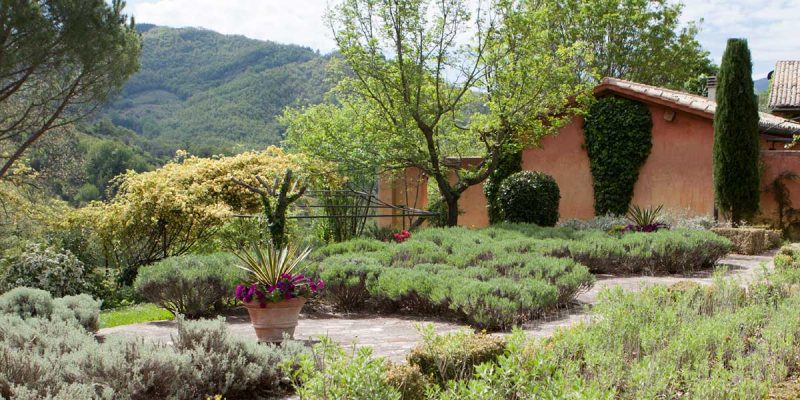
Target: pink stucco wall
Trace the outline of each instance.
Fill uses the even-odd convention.
[[[713,124],[711,119],[656,104],[649,104],[653,122],[652,138],[653,144],[651,153],[640,171],[639,178],[634,188],[632,204],[648,207],[663,205],[669,212],[687,216],[712,215],[714,208],[714,196],[712,168]],[[561,192],[559,210],[561,219],[588,219],[594,216],[592,179],[587,152],[584,148],[583,121],[581,117],[575,117],[573,121],[560,130],[558,134],[544,138],[539,147],[523,150],[522,170],[534,170],[544,172],[554,177]],[[800,150],[773,150],[775,145],[762,141],[762,161],[765,168],[761,186],[765,186],[783,171],[790,170],[800,174]],[[483,227],[489,225],[482,185],[476,185],[464,192],[459,200],[460,208],[465,212],[459,216],[459,224],[463,226]],[[771,193],[762,194],[762,221],[775,222],[777,207]],[[800,181],[789,184],[794,207],[800,208]]]

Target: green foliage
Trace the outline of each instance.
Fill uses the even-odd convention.
[[[133,130],[146,137],[205,156],[222,153],[228,154],[247,149],[279,144],[284,132],[284,128],[275,121],[285,107],[319,103],[330,86],[327,77],[326,66],[329,60],[308,48],[249,39],[238,35],[225,35],[204,29],[153,27],[142,33],[141,71],[133,76],[124,87],[122,93],[104,112],[114,123]]]
[[[260,242],[253,242],[251,248],[251,252],[241,251],[234,253],[240,260],[243,264],[238,267],[247,272],[251,280],[267,287],[276,285],[283,275],[288,274],[297,274],[297,266],[304,261],[312,249],[308,247],[300,251],[298,247],[292,246],[284,247],[280,248],[272,242],[268,242],[264,250]]]
[[[582,59],[579,65],[582,71],[594,71],[598,77],[613,77],[682,90],[689,82],[703,74],[714,75],[714,67],[708,52],[701,45],[697,38],[700,28],[699,24],[693,21],[686,24],[681,16],[684,4],[660,1],[620,0],[554,0],[548,2],[551,6],[548,14],[550,23],[560,28],[557,40],[564,43],[585,42],[592,51],[592,56]]]
[[[14,315],[26,320],[33,318],[49,319],[55,323],[63,322],[77,327],[81,327],[87,331],[96,331],[98,327],[98,319],[101,302],[93,299],[89,295],[83,294],[54,299],[48,292],[34,288],[18,287],[0,296],[0,314]]]
[[[304,126],[319,126],[323,132],[303,136],[322,142],[328,157],[335,153],[326,150],[338,146],[348,165],[358,165],[357,159],[368,158],[385,171],[413,167],[420,169],[435,183],[447,207],[446,225],[455,226],[458,219],[458,198],[468,187],[482,183],[496,167],[512,141],[522,146],[538,143],[543,136],[554,133],[568,122],[573,112],[579,109],[568,98],[575,95],[581,104],[588,86],[578,78],[576,63],[589,53],[580,41],[554,42],[558,29],[548,23],[546,3],[498,2],[494,7],[482,8],[463,2],[435,2],[403,1],[396,5],[361,0],[341,3],[327,15],[344,62],[337,71],[343,77],[333,92],[341,106],[306,112],[308,117],[320,120],[317,124],[305,122]],[[329,133],[351,128],[356,132],[372,132],[369,139],[343,140]],[[451,157],[462,154],[481,156],[485,161],[478,165],[456,162]],[[456,38],[468,28],[476,32],[466,44]],[[458,64],[463,73],[446,79],[449,67]],[[357,116],[348,120],[344,117],[330,118],[328,111]],[[494,21],[493,29],[482,29],[487,19]],[[321,119],[337,121],[335,127]]]
[[[505,339],[505,350],[491,360],[475,366],[470,379],[450,381],[441,391],[428,387],[427,398],[452,400],[513,399],[650,399],[654,398],[731,399],[796,398],[796,361],[800,353],[800,315],[793,311],[800,306],[800,256],[788,247],[777,256],[782,258],[780,269],[763,274],[746,289],[738,279],[715,276],[713,284],[705,285],[685,281],[672,286],[654,285],[636,293],[619,287],[602,290],[598,304],[593,306],[591,322],[558,331],[552,337],[544,339],[530,337],[519,329]],[[369,382],[348,374],[347,386],[360,388]],[[450,349],[457,352],[462,347],[455,345]],[[442,358],[453,353],[440,351]]]
[[[292,169],[287,169],[280,180],[276,177],[274,183],[270,184],[257,174],[254,179],[260,183],[258,187],[232,177],[232,181],[245,188],[259,197],[262,207],[263,217],[269,231],[271,243],[278,248],[283,248],[288,245],[287,232],[287,215],[290,205],[301,198],[307,189],[306,183],[301,183],[302,178],[293,178]]]
[[[57,319],[72,323],[81,326],[88,331],[93,332],[99,330],[99,315],[102,302],[94,299],[89,294],[81,294],[73,296],[65,296],[61,298],[57,298],[53,300],[54,309],[53,314],[53,319]]]
[[[499,214],[504,221],[515,223],[532,223],[542,226],[554,226],[560,217],[558,212],[560,197],[560,192],[556,181],[550,176],[541,172],[527,171],[521,171],[511,175],[503,181],[496,196],[496,201],[499,208]]]
[[[714,134],[713,157],[714,183],[717,206],[728,215],[734,225],[753,216],[758,210],[760,202],[760,172],[759,167],[760,151],[758,123],[759,119],[757,102],[752,81],[752,65],[749,48],[745,39],[729,39],[722,61],[717,79],[717,106],[714,118]]]
[[[502,215],[500,211],[500,207],[496,200],[503,180],[515,173],[521,171],[522,157],[522,151],[515,149],[503,153],[498,164],[493,172],[488,177],[484,183],[483,188],[487,201],[487,211],[490,223],[496,223],[502,221]]]
[[[5,290],[23,286],[46,290],[55,296],[73,295],[89,291],[91,278],[89,269],[68,250],[60,250],[38,244],[29,244],[21,254],[9,260],[7,270],[3,273],[1,282],[0,289]]]
[[[422,328],[422,342],[415,347],[408,356],[409,363],[418,366],[421,372],[430,376],[441,385],[446,385],[449,380],[465,380],[471,378],[475,367],[483,363],[493,361],[505,351],[505,341],[502,337],[481,333],[476,334],[468,331],[461,331],[439,335],[437,335],[430,325],[426,328]]]
[[[447,203],[441,197],[432,201],[428,204],[427,211],[432,212],[438,214],[435,216],[429,217],[426,219],[431,227],[447,227],[448,208]]]
[[[0,354],[4,354],[4,362],[0,364],[0,394],[5,398],[42,398],[50,396],[55,398],[140,399],[150,398],[197,399],[220,394],[228,398],[259,397],[278,396],[287,389],[282,381],[291,374],[304,350],[303,344],[285,341],[281,346],[260,345],[254,341],[233,336],[228,333],[224,320],[189,322],[179,319],[177,336],[173,338],[174,346],[122,337],[110,337],[102,344],[85,331],[67,323],[34,318],[23,320],[17,316],[0,316]]]
[[[326,295],[342,308],[351,309],[374,303],[384,309],[461,317],[476,326],[492,329],[505,329],[540,314],[546,310],[569,301],[581,290],[591,285],[593,279],[585,267],[571,260],[545,257],[533,250],[512,245],[529,238],[525,232],[544,238],[562,237],[570,234],[562,229],[519,226],[519,232],[499,224],[497,228],[482,230],[470,230],[459,228],[421,230],[400,245],[363,240],[341,243],[321,248],[311,254],[311,259],[318,264],[314,267],[326,284]]]
[[[66,0],[48,0],[40,2],[4,2],[0,31],[7,32],[0,37],[0,47],[4,50],[0,61],[0,163],[0,179],[6,179],[12,171],[11,166],[42,136],[52,135],[65,125],[85,117],[112,95],[139,68],[140,40],[127,16],[123,13],[124,1],[89,0],[77,2]]]
[[[580,240],[548,242],[544,246],[548,254],[559,257],[569,257],[586,266],[594,273],[625,274],[651,274],[684,273],[713,267],[716,261],[731,251],[731,242],[709,231],[674,229],[647,233],[640,232],[626,233],[619,237],[600,232],[588,232]]]
[[[730,250],[731,242],[708,231],[679,229],[617,235],[595,230],[577,230],[566,228],[548,228],[525,224],[496,224],[492,228],[477,230],[458,228],[420,230],[402,244],[383,243],[364,239],[322,247],[310,255],[313,264],[308,268],[319,275],[326,281],[326,295],[340,307],[350,309],[371,305],[386,310],[460,318],[475,326],[491,329],[506,329],[535,317],[556,306],[570,302],[578,293],[591,285],[594,279],[588,271],[616,274],[657,274],[690,272],[710,267]]]
[[[155,264],[141,268],[134,284],[135,289],[147,300],[169,310],[175,314],[181,314],[193,318],[212,315],[221,311],[232,302],[235,286],[245,279],[245,273],[236,267],[238,260],[230,254],[219,253],[210,255],[185,255],[167,258]]]
[[[127,325],[155,321],[172,319],[174,315],[169,311],[150,303],[147,303],[101,311],[99,318],[99,324],[101,328],[109,328],[117,326]]]
[[[352,353],[348,353],[329,339],[323,336],[320,343],[314,346],[312,356],[308,356],[301,361],[297,377],[301,384],[296,390],[299,397],[305,399],[357,399],[398,400],[402,398],[400,392],[384,380],[387,368],[386,363],[383,358],[373,358],[371,348],[352,349]]]
[[[48,318],[52,315],[53,309],[52,296],[48,292],[34,288],[18,287],[0,296],[0,312],[7,314],[14,314],[24,319],[38,317]]]
[[[649,156],[652,145],[652,122],[650,112],[646,105],[632,100],[614,97],[605,97],[592,104],[585,118],[584,134],[586,147],[590,162],[590,168],[593,178],[595,214],[600,215],[610,213],[620,215],[626,214],[633,195],[633,189],[639,175],[639,170]]]
[[[108,186],[115,177],[129,170],[140,172],[146,171],[152,169],[152,165],[140,154],[137,153],[134,148],[117,141],[103,140],[92,144],[88,150],[85,165],[87,185],[92,185],[101,195],[102,197],[88,198],[84,192],[82,201],[96,200],[108,197],[106,191]]]
[[[330,293],[330,297],[336,306],[345,310],[352,310],[361,308],[370,297],[367,288],[373,286],[376,282],[383,269],[380,263],[370,257],[360,257],[354,253],[337,256],[332,256],[326,259],[319,265],[320,277],[325,283],[326,293]]]
[[[338,186],[339,180],[331,164],[316,161],[299,154],[288,154],[273,146],[263,151],[243,153],[229,157],[202,158],[181,154],[182,159],[177,159],[156,170],[142,173],[129,171],[117,178],[119,188],[113,199],[103,203],[94,203],[68,214],[64,224],[66,230],[79,231],[101,247],[103,264],[124,270],[119,279],[124,284],[131,284],[139,266],[146,265],[164,258],[183,254],[212,241],[217,230],[228,222],[235,213],[254,213],[262,206],[257,196],[231,181],[232,176],[252,186],[258,184],[255,176],[270,180],[282,176],[290,169],[310,185]]]
[[[560,222],[558,226],[578,230],[598,230],[607,232],[621,226],[625,226],[628,222],[627,218],[617,215],[607,214],[593,217],[594,218],[588,220],[576,219],[571,219]]]
[[[386,383],[400,392],[402,400],[425,400],[426,388],[429,384],[430,379],[422,373],[417,365],[411,364],[389,364],[384,377]]]

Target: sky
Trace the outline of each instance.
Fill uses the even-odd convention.
[[[326,53],[332,51],[335,45],[329,31],[322,22],[329,0],[128,0],[126,12],[136,17],[137,23],[149,23],[173,27],[200,27],[226,34],[237,34],[256,39],[303,45]],[[684,0],[685,7],[682,18],[684,22],[702,20],[699,41],[710,53],[715,62],[719,63],[727,38],[740,37],[748,39],[753,59],[754,79],[764,78],[774,67],[775,60],[800,59],[800,36],[797,19],[800,14],[800,0]]]

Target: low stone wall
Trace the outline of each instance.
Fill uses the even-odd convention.
[[[781,235],[781,231],[761,228],[712,228],[713,232],[730,240],[733,245],[733,252],[738,254],[755,255],[776,247],[780,245],[782,239]]]

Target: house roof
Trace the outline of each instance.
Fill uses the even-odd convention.
[[[658,104],[690,113],[704,118],[713,119],[717,103],[705,97],[699,96],[684,92],[613,78],[606,77],[594,90],[595,95],[602,95],[611,93],[626,97]],[[762,134],[784,138],[796,134],[800,134],[800,124],[768,113],[760,112],[759,127]]]
[[[800,61],[778,61],[772,74],[772,86],[769,99],[769,108],[774,111],[787,110],[800,110]]]

